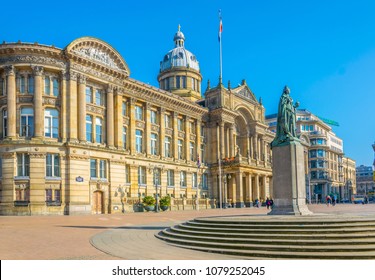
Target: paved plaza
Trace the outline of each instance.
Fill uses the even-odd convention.
[[[151,259],[158,260],[172,259],[176,260],[189,259],[236,259],[236,257],[188,250],[175,247],[155,238],[154,234],[164,228],[198,217],[251,215],[256,216],[266,215],[268,211],[264,206],[260,208],[222,209],[216,209],[196,211],[171,211],[155,213],[130,213],[111,215],[70,216],[0,216],[0,259],[7,260],[112,260],[124,259],[139,260]],[[362,205],[342,204],[327,207],[325,204],[309,205],[309,209],[318,215],[336,214],[342,216],[375,216],[375,204]]]

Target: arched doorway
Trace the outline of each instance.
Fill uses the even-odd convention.
[[[103,192],[99,191],[95,191],[93,194],[93,212],[96,214],[104,214],[104,199]]]

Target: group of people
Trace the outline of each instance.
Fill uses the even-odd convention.
[[[334,207],[337,202],[337,196],[335,195],[332,196],[328,195],[326,197],[326,202],[327,206],[330,206],[332,203],[332,207],[333,205]]]
[[[272,207],[274,203],[272,198],[269,198],[267,197],[265,202],[267,209],[272,209]],[[254,206],[260,208],[262,205],[262,201],[258,199],[256,199],[254,203]]]

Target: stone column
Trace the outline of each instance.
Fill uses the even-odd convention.
[[[61,134],[62,142],[65,142],[67,138],[67,124],[66,120],[67,116],[67,89],[66,84],[67,76],[65,71],[64,69],[61,73],[60,77],[61,79],[61,96],[60,94],[61,102],[60,118],[61,130]]]
[[[176,160],[178,157],[178,128],[177,124],[178,114],[177,112],[173,112],[173,141],[172,139],[173,144],[171,145],[173,145],[172,150],[173,148],[173,156]]]
[[[106,116],[107,140],[107,146],[113,148],[114,146],[114,103],[113,90],[113,86],[109,84],[107,87],[107,101]]]
[[[43,82],[42,77],[44,68],[40,66],[34,66],[33,69],[34,74],[35,78],[34,102],[34,117],[35,129],[34,136],[37,138],[42,138],[43,136],[44,123],[43,108]]]
[[[189,161],[191,160],[190,149],[190,128],[189,126],[190,122],[190,118],[191,117],[187,116],[185,118],[185,157],[187,161]],[[193,156],[194,158],[194,155]]]
[[[259,135],[255,134],[253,139],[254,149],[254,159],[257,160],[258,160],[258,155],[259,157],[258,150],[258,136]]]
[[[201,135],[201,123],[198,119],[196,122],[196,154],[200,156],[200,161],[202,164],[203,160],[201,153],[201,140],[202,142]],[[198,182],[199,184],[199,181]]]
[[[68,112],[67,117],[68,131],[69,141],[77,141],[77,81],[78,75],[75,71],[70,71],[69,74],[69,114]]]
[[[224,135],[225,137],[224,130],[224,124],[225,126],[224,122],[220,122],[220,149],[221,157],[222,159],[225,155],[225,151],[224,148],[225,148],[224,141]]]
[[[233,139],[234,137],[233,133],[234,129],[233,125],[231,125],[229,129],[229,157],[233,157],[235,155],[234,150],[234,143]]]
[[[118,88],[114,88],[115,94],[114,92],[115,98],[115,102],[114,123],[114,144],[118,149],[122,149],[124,144],[122,139],[123,127],[122,105],[123,102],[122,97]],[[129,131],[126,132],[129,133]]]
[[[266,180],[266,175],[263,175],[262,178],[262,184],[263,190],[262,195],[264,198],[265,199],[267,197],[269,197],[269,191],[267,191]]]
[[[150,103],[146,103],[145,110],[145,120],[144,118],[145,124],[144,143],[146,147],[146,154],[149,155],[151,154],[151,105]]]
[[[165,138],[165,108],[160,108],[160,116],[159,121],[160,126],[159,137],[159,150],[161,158],[164,158],[165,156],[165,148],[164,144]]]
[[[78,77],[78,129],[78,139],[81,143],[86,141],[86,76],[80,74]]]
[[[236,174],[236,207],[239,208],[243,208],[244,206],[243,191],[243,187],[242,172],[240,171],[239,170]]]
[[[260,199],[260,195],[259,182],[259,176],[257,173],[255,176],[255,199]]]
[[[250,136],[250,156],[252,160],[254,157],[254,146],[253,142],[254,144],[253,136]]]
[[[130,101],[129,111],[130,125],[130,129],[129,133],[130,133],[128,138],[130,142],[130,151],[133,156],[136,152],[135,137],[135,128],[136,124],[135,117],[135,105],[136,99],[132,97],[131,97],[129,101]]]
[[[16,88],[15,69],[13,65],[9,65],[11,66],[6,66],[5,69],[7,80],[7,114],[8,126],[7,137],[11,139],[15,139],[16,137],[16,104]]]
[[[249,207],[252,205],[253,198],[252,191],[253,193],[252,184],[252,175],[250,172],[247,177],[246,193],[246,197],[247,195],[245,202],[246,200],[246,206]]]

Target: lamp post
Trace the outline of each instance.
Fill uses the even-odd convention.
[[[153,171],[154,179],[154,183],[156,192],[155,196],[156,200],[155,207],[155,212],[158,213],[159,211],[158,206],[159,202],[158,193],[158,177],[157,179],[156,174],[158,170],[156,166],[154,166]]]
[[[224,203],[223,207],[224,209],[228,208],[227,199],[227,194],[228,180],[232,179],[230,174],[225,174],[223,180],[224,178],[224,198],[223,205]]]

